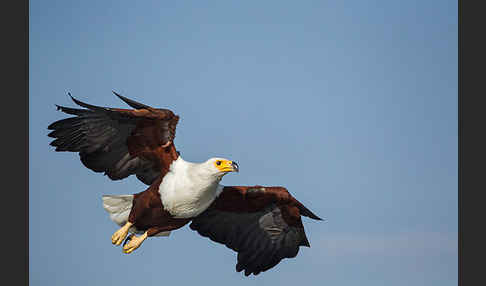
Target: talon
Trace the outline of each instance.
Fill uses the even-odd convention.
[[[134,235],[129,239],[131,240],[126,241],[126,243],[123,247],[123,252],[127,254],[131,253],[139,247],[147,237],[147,232],[146,232],[140,236],[136,236]]]
[[[129,229],[133,224],[129,222],[126,223],[126,224],[113,234],[111,238],[112,242],[112,244],[119,245],[123,242],[123,240],[127,237]]]
[[[122,247],[123,247],[133,238],[134,234],[132,233],[128,235],[124,241]]]

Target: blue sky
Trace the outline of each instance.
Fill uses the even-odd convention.
[[[457,1],[173,1],[30,1],[30,124],[29,128],[30,150],[29,272],[30,285],[143,285],[211,283],[215,285],[290,285],[300,283],[311,285],[457,285]],[[47,125],[65,116],[56,110],[54,104],[73,106],[66,93],[92,104],[124,108],[124,103],[111,94],[112,90],[152,106],[169,108],[181,116],[175,142],[185,160],[199,162],[216,155],[238,160],[241,171],[224,177],[225,185],[282,185],[325,221],[303,220],[312,248],[302,248],[297,258],[284,260],[278,266],[258,276],[247,278],[235,272],[236,254],[223,246],[209,241],[186,227],[175,232],[168,238],[153,238],[129,256],[110,244],[110,236],[117,228],[102,208],[102,194],[131,194],[147,188],[134,177],[115,182],[84,168],[75,153],[56,153],[49,145]]]

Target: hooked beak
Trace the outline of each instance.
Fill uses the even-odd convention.
[[[239,172],[239,168],[238,164],[234,161],[233,160],[231,164],[234,172]]]
[[[237,163],[233,161],[227,160],[220,160],[215,162],[215,165],[218,170],[223,173],[234,172],[239,172],[239,167]]]

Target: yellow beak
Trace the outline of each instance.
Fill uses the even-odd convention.
[[[219,160],[215,162],[215,164],[216,168],[221,172],[239,172],[239,168],[237,163],[233,161],[227,160]]]

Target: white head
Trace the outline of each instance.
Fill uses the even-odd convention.
[[[201,166],[204,170],[207,175],[213,176],[217,178],[221,178],[226,174],[230,172],[239,172],[239,168],[237,162],[222,158],[210,158],[205,162],[201,164]]]

